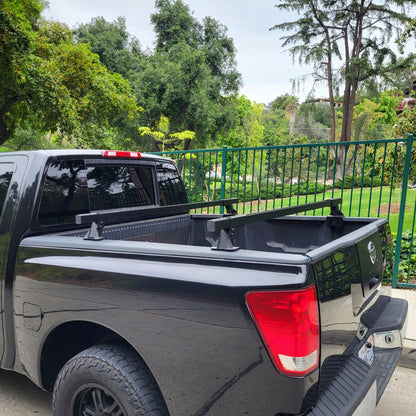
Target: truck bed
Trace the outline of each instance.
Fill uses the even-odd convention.
[[[236,247],[246,250],[282,253],[304,254],[321,247],[353,232],[377,220],[373,218],[344,218],[342,227],[331,226],[326,217],[299,216],[293,217],[288,216],[284,217],[245,225],[234,229],[234,240]],[[171,217],[131,222],[123,224],[109,225],[103,229],[102,238],[113,240],[142,241],[203,247],[211,247],[210,240],[217,240],[219,232],[207,232],[207,221],[222,217],[218,215],[185,214]],[[59,235],[82,237],[87,233],[87,229],[62,233]]]

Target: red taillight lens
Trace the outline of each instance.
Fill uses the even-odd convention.
[[[317,368],[319,363],[319,321],[318,302],[315,285],[306,289],[290,291],[274,291],[250,292],[246,294],[246,302],[252,317],[274,364],[280,373],[298,377],[305,376]]]
[[[123,151],[117,151],[107,150],[103,152],[103,157],[110,157],[129,158],[141,158],[141,154],[137,152]]]

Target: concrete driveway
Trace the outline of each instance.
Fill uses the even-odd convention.
[[[43,391],[39,389],[24,376],[1,370],[0,373],[0,416],[51,416],[51,394]],[[413,416],[415,413],[414,394],[416,391],[416,371],[398,366],[376,410],[372,416],[383,416],[390,415]]]
[[[11,372],[0,370],[0,416],[30,416],[34,415],[41,416],[51,416],[51,402],[52,394],[41,390],[31,382],[24,376]]]

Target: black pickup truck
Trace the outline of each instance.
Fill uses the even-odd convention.
[[[130,152],[94,151],[36,151],[0,154],[1,321],[0,350],[1,367],[23,373],[43,389],[53,391],[54,416],[185,416],[370,415],[380,398],[400,358],[407,315],[407,302],[391,298],[382,283],[383,272],[391,257],[391,238],[387,219],[343,217],[337,199],[253,214],[238,215],[233,208],[234,199],[190,204],[175,164],[167,158]],[[288,215],[322,207],[330,213],[325,216]],[[220,205],[225,214],[205,214],[207,206]]]

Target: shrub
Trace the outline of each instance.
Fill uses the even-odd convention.
[[[320,193],[322,193],[324,186],[319,183],[313,183],[299,182],[301,183],[289,185],[291,184],[278,184],[275,188],[274,183],[269,183],[269,186],[263,184],[260,190],[260,199],[264,199],[285,198],[292,196]],[[254,185],[252,189],[251,185],[246,186],[245,199],[248,200],[253,199],[255,200],[259,198],[259,193],[257,188],[258,187]],[[239,197],[241,200],[244,196],[244,189],[240,188]]]
[[[354,187],[354,188],[359,187],[357,188],[366,187],[377,187],[381,186],[381,181],[380,177],[376,176],[372,178],[369,176],[354,176],[354,181],[352,176],[345,176],[344,180],[336,179],[334,185],[335,188],[341,188],[346,189]]]
[[[416,241],[412,241],[412,230],[407,230],[402,236],[399,265],[398,268],[398,282],[407,282],[408,278],[415,278],[416,274],[416,246],[415,248]],[[393,272],[392,267],[393,263],[392,261],[388,268],[386,268],[385,274],[385,278],[392,279]],[[393,251],[392,255],[394,256],[396,244],[396,238],[393,238]]]

